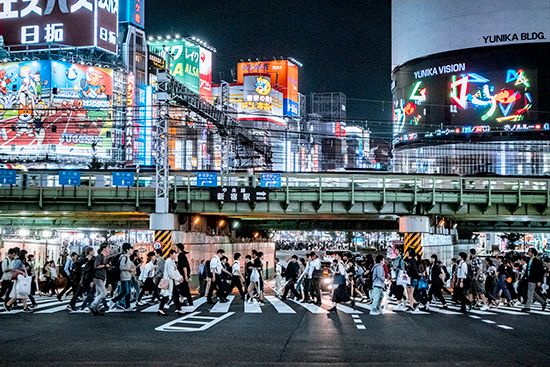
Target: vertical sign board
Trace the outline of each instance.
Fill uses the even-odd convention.
[[[260,187],[265,188],[280,188],[281,186],[281,174],[277,173],[263,173],[265,174],[260,174]]]
[[[0,22],[3,30],[2,34],[5,46],[15,46],[14,49],[27,49],[31,50],[46,49],[52,44],[83,48],[88,47],[97,47],[114,54],[117,54],[118,22],[118,0],[112,0],[1,0],[0,5]]]
[[[119,171],[117,172],[113,172],[112,175],[112,186],[118,186],[129,187],[134,186],[135,181],[134,172],[123,171]]]
[[[80,186],[80,184],[81,176],[79,171],[59,171],[58,174],[59,184],[65,186]]]
[[[120,6],[120,22],[128,22],[133,25],[142,29],[146,28],[144,20],[145,16],[145,0],[119,0]]]
[[[15,185],[16,183],[16,171],[14,170],[0,169],[0,184],[5,185]]]
[[[216,172],[198,172],[196,177],[197,181],[197,186],[200,187],[217,187],[217,177],[218,177]]]

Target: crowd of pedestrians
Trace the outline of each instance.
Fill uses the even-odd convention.
[[[464,312],[474,308],[485,310],[495,307],[523,305],[523,311],[530,311],[534,302],[539,302],[543,311],[547,304],[549,276],[549,267],[544,265],[535,249],[531,248],[523,255],[481,259],[473,248],[468,253],[460,252],[458,258],[453,258],[448,268],[434,254],[425,260],[411,249],[393,259],[387,259],[382,255],[368,254],[358,261],[347,251],[333,251],[332,257],[321,259],[316,252],[309,252],[303,258],[293,255],[284,262],[276,259],[271,279],[274,293],[283,300],[291,298],[298,302],[310,303],[320,306],[322,302],[322,281],[330,281],[332,307],[328,310],[336,313],[338,304],[347,303],[354,307],[356,302],[370,303],[370,315],[378,315],[384,312],[387,298],[393,298],[397,304],[392,310],[415,312],[428,309],[437,301],[443,309],[449,307],[444,293]],[[2,263],[0,295],[5,309],[9,311],[20,304],[24,312],[31,312],[37,305],[35,298],[38,282],[42,285],[42,292],[61,300],[70,293],[69,312],[88,312],[94,315],[102,315],[111,311],[134,311],[147,303],[159,303],[158,315],[165,316],[173,305],[175,313],[186,314],[186,307],[193,306],[190,281],[191,269],[184,245],[180,243],[164,258],[161,250],[147,253],[143,260],[129,242],[123,244],[121,254],[111,254],[110,244],[104,243],[96,251],[90,246],[82,254],[72,253],[60,268],[59,274],[66,280],[64,287],[57,287],[58,272],[54,261],[47,261],[40,270],[37,278],[33,255],[17,248],[9,249]],[[253,251],[243,257],[237,252],[228,258],[222,248],[210,259],[201,261],[198,271],[198,293],[206,298],[208,304],[229,302],[228,297],[235,289],[243,302],[265,305],[266,282],[264,278],[264,261],[262,252]],[[151,295],[148,301],[144,301],[145,294]]]

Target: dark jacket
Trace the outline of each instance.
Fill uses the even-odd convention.
[[[443,282],[440,276],[441,276],[442,272],[441,266],[436,263],[435,262],[432,266],[431,271],[431,278],[430,280],[432,284],[438,285],[442,285],[444,283]]]
[[[544,269],[542,263],[538,258],[534,257],[530,263],[531,263],[530,267],[528,261],[527,268],[527,277],[526,277],[528,282],[538,283],[542,283],[544,278]]]
[[[298,278],[300,267],[298,263],[292,261],[287,264],[286,272],[285,273],[285,277],[287,281],[294,280]]]

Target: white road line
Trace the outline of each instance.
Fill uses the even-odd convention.
[[[65,308],[69,301],[64,301],[60,302],[56,300],[55,301],[51,300],[53,301],[47,303],[43,303],[39,305],[35,308],[34,307],[33,312],[35,312],[38,310],[45,309],[52,306],[56,306],[64,305]],[[11,314],[17,314],[23,312],[23,310],[21,309],[16,309],[18,310],[13,310],[9,312],[8,312],[4,310],[0,311],[0,314],[4,315]],[[27,304],[30,305],[30,303]]]
[[[496,313],[471,309],[473,310],[468,311],[468,313],[470,313],[480,315],[485,315],[483,316],[489,315],[493,316],[497,314]],[[455,306],[449,306],[448,305],[449,309],[456,310],[460,310],[460,308]]]
[[[228,302],[222,303],[223,302],[218,302],[214,305],[210,311],[210,312],[215,313],[224,313],[229,312],[229,309],[235,297],[236,296],[230,295],[227,298]]]
[[[245,301],[244,304],[244,312],[247,313],[262,313],[261,306],[255,301],[251,302]]]
[[[193,312],[199,307],[207,301],[206,297],[202,297],[193,301],[193,306],[185,306],[180,309],[185,312]],[[156,304],[151,306],[140,311],[141,312],[150,313],[154,313],[158,312],[160,304]]]
[[[365,330],[366,328],[366,326],[364,325],[356,325],[356,328],[360,330]]]
[[[441,308],[432,306],[429,310],[431,313],[432,311],[437,313],[453,315],[461,315],[461,313],[459,312]]]
[[[156,328],[155,327],[155,331],[172,332],[198,332],[206,330],[234,314],[234,312],[229,312],[221,316],[216,318],[209,322],[200,321],[196,321],[192,319],[199,318],[203,318],[203,316],[198,316],[199,312],[193,312],[193,313],[177,319],[171,321]],[[201,325],[198,327],[193,327],[190,325]],[[185,326],[177,326],[180,325],[187,325]]]
[[[272,296],[265,296],[265,297],[273,306],[277,311],[278,313],[285,314],[292,314],[297,313],[292,308],[282,301],[276,297]]]
[[[512,315],[521,316],[519,315],[523,316],[527,315],[527,313],[516,311],[507,310],[498,308],[492,308],[491,311],[499,313]]]
[[[338,311],[340,311],[347,314],[362,314],[362,312],[358,310],[356,310],[350,307],[344,305],[338,304],[336,306]],[[325,299],[323,299],[321,303],[331,307],[332,307],[332,303],[329,301]]]
[[[497,325],[497,327],[508,330],[513,330],[513,327],[512,327],[505,325]]]
[[[496,324],[496,322],[491,320],[484,319],[480,320],[485,323],[492,324]]]
[[[293,302],[297,304],[311,312],[317,314],[324,314],[328,313],[328,311],[318,306],[313,304],[305,303],[298,302],[294,300],[290,300]]]
[[[66,310],[67,305],[63,305],[61,306],[60,306],[43,310],[35,312],[32,313],[43,314],[49,314],[61,311]]]
[[[363,322],[359,319],[352,319],[356,324],[360,323],[359,324]]]
[[[475,319],[481,319],[481,317],[480,316],[472,315],[468,315],[470,318]]]
[[[357,315],[352,315],[353,320],[354,319],[358,319],[360,317]]]

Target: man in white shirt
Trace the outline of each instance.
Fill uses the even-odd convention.
[[[315,297],[315,304],[320,307],[321,301],[320,282],[322,275],[321,264],[320,260],[315,253],[316,252],[311,252],[310,256],[312,260],[310,262],[308,272],[308,276],[311,280],[311,284],[310,293],[312,297]]]
[[[300,283],[304,278],[303,285],[303,290],[304,296],[302,302],[303,303],[309,303],[310,301],[310,297],[311,279],[310,274],[311,260],[311,256],[308,252],[308,254],[306,254],[306,265],[302,273],[298,279],[297,283]]]
[[[241,273],[240,266],[240,261],[241,253],[234,253],[234,262],[232,266],[231,273],[232,273],[231,278],[231,284],[228,293],[229,294],[232,292],[234,287],[236,286],[243,301],[245,300],[245,293],[243,287],[244,279]]]
[[[277,296],[281,296],[282,284],[282,266],[278,258],[274,258],[275,264],[275,272],[274,277],[275,283],[275,287],[274,289]]]
[[[470,305],[470,303],[466,296],[466,292],[469,287],[469,279],[467,258],[467,254],[464,252],[460,252],[459,256],[461,259],[457,267],[457,287],[452,292],[458,292],[458,298],[461,303],[461,312],[466,312],[466,304]]]
[[[224,303],[228,301],[225,296],[221,277],[222,267],[221,258],[224,254],[225,251],[220,248],[211,260],[210,265],[210,269],[212,276],[212,286],[211,286],[207,296],[207,304],[213,304],[212,295],[214,288],[216,288],[218,297],[220,302]]]

